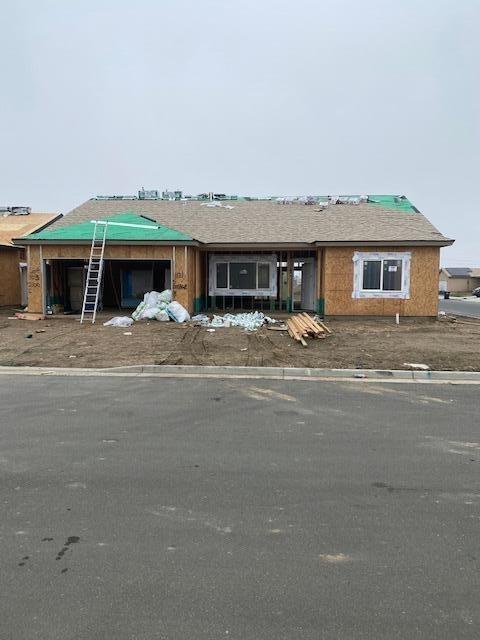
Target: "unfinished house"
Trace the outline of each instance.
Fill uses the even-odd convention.
[[[32,213],[30,207],[20,206],[6,206],[0,208],[0,307],[5,306],[11,307],[28,305],[27,284],[27,261],[25,248],[21,245],[12,243],[14,238],[41,230],[60,217],[58,214],[48,213]]]
[[[480,268],[456,267],[445,267],[440,270],[439,279],[439,290],[443,292],[447,291],[451,293],[467,295],[471,294],[472,290],[480,286]]]
[[[234,312],[242,310],[287,311],[306,310],[329,316],[392,316],[437,316],[439,249],[454,242],[443,236],[404,196],[313,196],[301,198],[252,198],[210,193],[192,197],[178,192],[140,192],[137,196],[95,197],[82,204],[47,229],[17,240],[28,247],[30,311],[42,313],[48,307],[73,312],[81,309],[94,225],[92,221],[108,221],[100,302],[102,309],[134,309],[147,291],[171,288],[175,298],[192,313],[205,310]]]

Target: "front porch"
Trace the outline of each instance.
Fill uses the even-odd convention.
[[[321,252],[316,250],[296,250],[298,251],[228,252],[204,252],[203,257],[206,295],[196,301],[196,311],[204,310],[225,313],[245,311],[282,312],[290,313],[301,310],[323,314],[324,308],[323,298],[321,294]]]

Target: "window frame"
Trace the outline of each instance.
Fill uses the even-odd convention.
[[[271,297],[277,295],[277,256],[274,254],[242,255],[232,254],[228,255],[220,254],[210,254],[209,259],[209,296],[266,296]],[[255,280],[256,288],[250,289],[234,289],[230,288],[230,263],[255,263]],[[227,287],[217,287],[217,265],[221,263],[227,263]],[[258,288],[259,264],[268,265],[269,269],[269,286]]]
[[[389,298],[406,299],[410,298],[410,274],[411,252],[354,252],[353,260],[354,264],[354,276],[352,298]],[[383,290],[384,272],[384,263],[391,260],[400,261],[402,270],[401,279],[401,288],[398,290]],[[380,272],[380,289],[364,289],[364,263],[370,261],[380,261],[381,265]]]

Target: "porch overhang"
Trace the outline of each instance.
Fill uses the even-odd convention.
[[[346,246],[349,247],[370,247],[374,246],[383,247],[387,246],[392,247],[420,246],[418,247],[426,246],[443,247],[450,246],[456,241],[452,239],[444,240],[427,240],[423,241],[419,240],[412,241],[407,240],[401,241],[395,241],[384,239],[386,240],[338,241],[315,241],[312,246],[323,247],[335,246],[340,247]]]

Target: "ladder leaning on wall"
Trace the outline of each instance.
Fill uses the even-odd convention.
[[[95,323],[96,316],[99,299],[99,294],[101,289],[104,261],[104,252],[108,226],[108,222],[99,223],[95,221],[86,281],[80,322],[83,323],[85,315],[91,315],[91,323]]]

